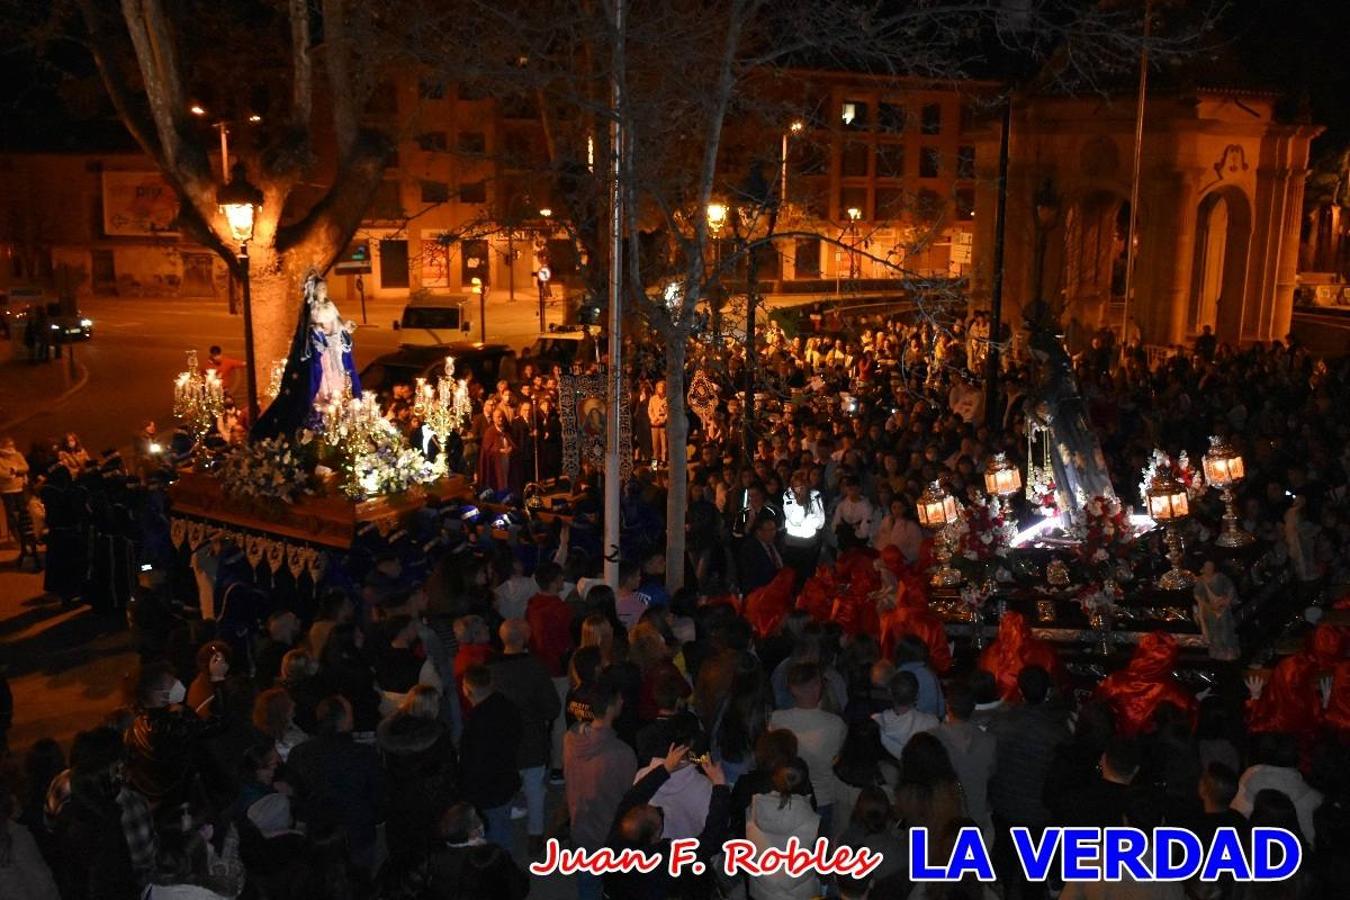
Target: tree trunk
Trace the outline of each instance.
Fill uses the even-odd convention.
[[[686,550],[686,534],[685,529],[687,505],[688,465],[687,457],[688,427],[686,403],[685,371],[687,334],[685,329],[676,327],[666,342],[666,372],[668,411],[666,430],[669,455],[669,483],[666,514],[667,539],[666,544],[666,588],[672,594],[684,585]]]
[[[315,239],[280,254],[269,241],[250,244],[250,281],[257,385],[260,393],[266,389],[274,363],[286,357],[298,318],[302,313],[302,285],[311,266],[322,273],[333,256],[333,249],[323,239]],[[352,318],[352,310],[342,310],[344,318]]]

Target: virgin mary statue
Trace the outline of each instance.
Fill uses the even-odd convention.
[[[1039,376],[1028,410],[1028,433],[1041,435],[1045,443],[1045,460],[1053,473],[1059,509],[1073,522],[1080,521],[1084,504],[1097,497],[1116,497],[1098,437],[1091,425],[1070,357],[1065,350],[1056,322],[1044,304],[1037,304],[1027,318],[1028,346]]]
[[[342,319],[336,305],[329,299],[325,281],[315,272],[311,271],[304,283],[303,303],[287,357],[280,390],[253,428],[250,436],[257,439],[293,433],[313,423],[317,408],[344,396],[350,387],[351,396],[359,396],[361,389],[352,355],[354,323]]]

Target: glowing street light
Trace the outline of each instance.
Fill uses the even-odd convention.
[[[720,235],[728,216],[728,208],[725,204],[718,202],[708,203],[706,214],[708,225],[714,236]]]
[[[256,212],[263,204],[263,192],[248,181],[244,164],[240,162],[233,167],[231,180],[217,191],[218,205],[227,222],[233,237],[239,248],[237,253],[240,275],[243,301],[249,422],[251,426],[257,422],[259,411],[251,303],[249,242],[253,239]]]

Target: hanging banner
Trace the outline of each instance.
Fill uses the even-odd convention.
[[[559,408],[564,455],[563,471],[574,483],[579,479],[584,463],[603,471],[605,463],[609,406],[606,393],[606,379],[604,374],[587,375],[563,374],[559,382]],[[630,476],[633,464],[631,410],[629,381],[625,374],[620,388],[625,401],[620,404],[619,442],[620,476],[625,479]]]

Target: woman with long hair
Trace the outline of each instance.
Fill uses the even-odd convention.
[[[310,738],[295,722],[296,703],[284,687],[276,686],[261,693],[255,698],[252,713],[253,726],[265,739],[270,740],[281,761],[286,761],[292,749]]]
[[[811,847],[820,835],[821,819],[811,795],[811,780],[807,765],[799,756],[778,765],[773,774],[773,791],[753,796],[746,821],[746,837],[755,845],[757,857],[770,849],[784,850],[793,837],[801,846]],[[752,900],[805,900],[819,896],[822,892],[818,876],[811,872],[796,876],[780,871],[749,878],[749,895]]]
[[[935,735],[927,731],[914,734],[906,743],[900,758],[900,774],[895,797],[896,810],[903,828],[927,827],[929,835],[935,834],[965,815],[965,804],[960,783],[945,747]]]

